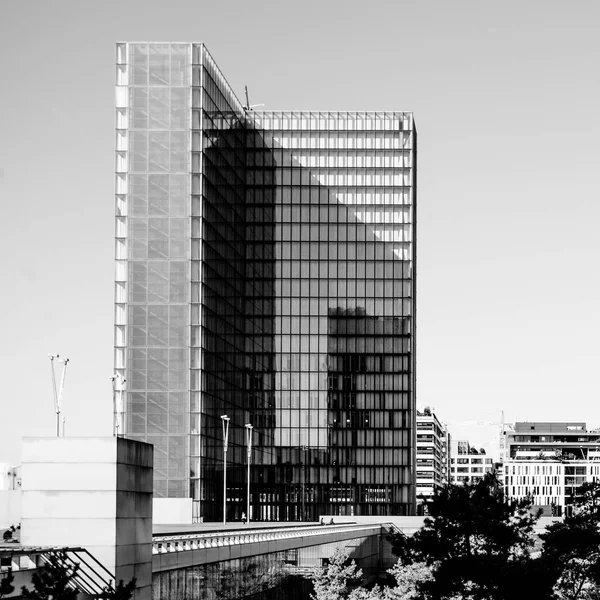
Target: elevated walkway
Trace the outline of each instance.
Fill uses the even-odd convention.
[[[309,547],[340,543],[388,533],[390,525],[383,523],[347,523],[335,525],[269,523],[246,525],[201,524],[171,527],[165,526],[155,528],[153,539],[153,573],[250,557],[258,555],[302,549]]]

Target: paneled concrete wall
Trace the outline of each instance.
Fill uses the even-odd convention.
[[[152,481],[153,449],[151,445],[122,438],[23,438],[22,495],[22,544],[34,546],[80,546],[86,549],[113,574],[127,583],[135,575],[139,588],[135,598],[150,598],[151,589],[152,507]]]
[[[149,444],[117,437],[116,483],[116,528],[115,575],[117,581],[122,580],[126,583],[135,577],[137,582],[135,600],[147,599],[151,598],[152,572],[152,507],[153,485],[153,447]]]

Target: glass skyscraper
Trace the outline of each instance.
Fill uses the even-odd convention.
[[[117,56],[115,370],[126,378],[124,434],[155,444],[155,496],[193,499],[196,513],[208,520],[222,519],[223,441],[221,414],[231,418],[227,459],[227,519],[239,518],[246,505],[246,422],[253,425],[251,485],[252,518],[264,520],[314,520],[319,514],[362,515],[412,514],[415,505],[416,133],[411,112],[355,112],[253,111],[242,106],[203,44],[118,43]]]

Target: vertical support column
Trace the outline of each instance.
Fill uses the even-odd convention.
[[[114,298],[115,306],[115,344],[114,365],[115,373],[124,381],[126,365],[127,321],[127,276],[128,184],[129,152],[128,136],[129,120],[129,80],[128,43],[118,43],[116,50],[117,76],[115,100],[116,111],[115,118],[116,134],[115,145],[115,284]],[[126,421],[127,409],[126,398],[122,396],[123,410],[123,416],[120,429],[122,434],[128,431]]]

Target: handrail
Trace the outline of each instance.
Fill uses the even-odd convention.
[[[92,554],[86,549],[82,547],[54,546],[43,547],[39,546],[17,546],[11,547],[2,545],[0,549],[0,555],[11,558],[11,567],[13,571],[34,570],[39,568],[41,564],[50,564],[53,556],[65,561],[64,565],[73,568],[77,565],[78,569],[73,581],[73,586],[88,595],[98,595],[106,589],[114,589],[114,575]],[[20,557],[27,557],[27,566],[22,566]]]
[[[56,555],[65,559],[73,568],[76,564],[79,568],[73,579],[74,586],[82,592],[89,595],[100,594],[106,589],[114,589],[114,575],[85,548],[77,547],[55,549],[40,553],[41,558],[47,563],[49,563],[49,556]],[[89,562],[84,559],[86,555],[90,560]]]

